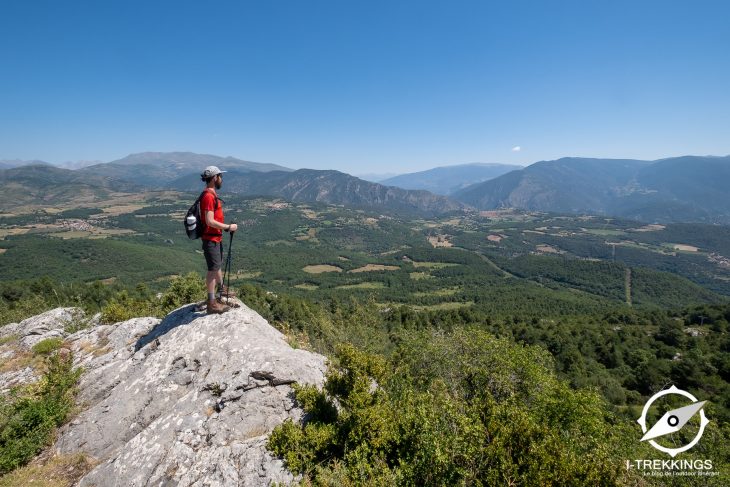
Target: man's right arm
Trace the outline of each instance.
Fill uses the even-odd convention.
[[[221,223],[215,220],[214,215],[214,211],[209,210],[205,212],[206,222],[207,226],[225,231],[231,231],[235,232],[237,229],[237,224],[229,224]]]

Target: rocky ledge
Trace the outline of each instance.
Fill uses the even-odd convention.
[[[215,485],[228,486],[256,486],[291,482],[296,479],[264,447],[273,428],[288,418],[299,421],[303,414],[294,401],[291,383],[323,385],[326,368],[324,356],[289,347],[284,336],[253,310],[240,303],[240,307],[221,315],[208,316],[195,311],[194,304],[179,308],[163,319],[138,318],[110,325],[100,325],[91,317],[91,327],[71,334],[66,333],[70,321],[83,319],[81,310],[71,308],[60,308],[0,329],[0,337],[14,335],[13,346],[3,345],[1,354],[21,353],[45,338],[61,337],[74,355],[75,364],[85,369],[79,385],[78,401],[82,411],[60,430],[54,449],[60,453],[84,452],[100,463],[79,481],[81,486]],[[33,380],[32,372],[0,374],[0,391],[14,384]]]

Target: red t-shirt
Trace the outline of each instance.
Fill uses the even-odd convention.
[[[224,223],[224,216],[222,208],[222,203],[220,199],[217,200],[217,210],[216,207],[216,192],[211,188],[206,188],[203,195],[200,200],[200,210],[203,227],[203,231],[201,239],[217,242],[222,242],[222,230],[216,228],[210,227],[206,224],[206,217],[207,211],[214,211],[214,220],[220,223]]]

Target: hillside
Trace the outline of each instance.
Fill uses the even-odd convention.
[[[135,293],[119,292],[94,315],[94,293],[74,295],[80,307],[56,308],[0,327],[0,436],[0,484],[29,485],[61,470],[69,486],[166,485],[266,485],[277,482],[339,480],[338,485],[354,484],[365,468],[384,485],[427,485],[472,484],[513,475],[524,485],[537,477],[540,485],[584,485],[584,478],[599,479],[601,485],[665,485],[620,467],[626,458],[640,458],[653,452],[640,438],[635,420],[646,398],[670,382],[710,400],[712,419],[701,446],[683,457],[692,460],[710,457],[718,474],[705,485],[726,485],[728,477],[727,426],[729,389],[724,348],[730,310],[727,305],[698,307],[669,313],[658,310],[530,320],[510,316],[503,320],[452,312],[428,313],[400,308],[378,309],[367,301],[339,300],[318,303],[246,285],[237,288],[243,300],[227,314],[208,316],[186,303],[204,294],[203,279],[193,274],[173,280],[166,292],[156,295],[137,284]],[[464,458],[482,458],[469,469],[457,468]],[[45,285],[55,302],[67,300]],[[552,472],[560,468],[562,478],[556,483]],[[5,289],[0,300],[14,294]],[[689,423],[689,436],[698,428]]]
[[[522,166],[499,164],[475,163],[440,167],[418,172],[403,174],[379,181],[380,184],[414,190],[426,190],[436,194],[449,195],[458,191],[470,185],[479,183],[502,175],[514,170],[522,169]]]
[[[566,213],[587,213],[623,217],[652,222],[692,221],[712,223],[730,223],[730,157],[701,157],[688,156],[652,161],[601,159],[566,158],[553,161],[542,161],[491,180],[468,187],[454,194],[455,199],[481,209],[511,208]]]
[[[95,173],[81,173],[44,164],[34,164],[10,169],[0,170],[0,185],[2,185],[3,198],[0,202],[0,211],[6,211],[19,207],[90,203],[109,199],[114,193],[139,191],[141,187],[131,182],[123,181]]]
[[[274,171],[264,173],[231,171],[224,176],[224,191],[246,196],[269,196],[280,197],[293,202],[317,202],[363,208],[380,209],[384,211],[402,212],[432,216],[465,209],[465,205],[442,196],[432,194],[426,191],[406,190],[366,181],[338,171],[329,170],[325,171],[305,169],[290,172]],[[199,191],[201,187],[200,178],[195,174],[189,174],[170,183],[170,188],[189,191]]]

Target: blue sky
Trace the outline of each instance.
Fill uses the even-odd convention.
[[[113,160],[133,152],[186,150],[282,164],[291,167],[332,168],[354,173],[402,172],[469,162],[528,163],[565,156],[655,158],[689,154],[730,154],[730,6],[727,2],[631,1],[347,1],[290,0],[264,1],[21,1],[0,5],[0,159],[83,160]]]

